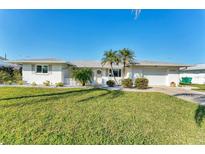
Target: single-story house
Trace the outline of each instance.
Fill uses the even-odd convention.
[[[82,67],[91,68],[93,71],[93,80],[92,85],[105,85],[108,80],[113,79],[109,65],[102,66],[100,61],[84,61],[86,60],[78,61],[68,61],[56,59],[48,59],[29,59],[10,61],[13,63],[22,65],[22,72],[23,80],[29,83],[36,82],[34,83],[41,84],[47,80],[54,84],[58,82],[62,82],[67,85],[74,85],[78,84],[72,77],[72,71],[73,67]],[[180,77],[179,71],[181,67],[188,67],[189,65],[171,63],[151,61],[137,61],[128,65],[126,68],[125,74],[122,73],[123,66],[121,65],[118,66],[116,65],[113,66],[114,70],[114,75],[120,84],[123,77],[126,78],[136,79],[138,77],[146,77],[149,81],[149,85],[153,86],[154,85],[164,85],[169,86],[171,82],[179,83]]]
[[[191,77],[192,79],[192,83],[195,84],[205,84],[205,64],[199,64],[189,67],[180,70],[180,77]]]

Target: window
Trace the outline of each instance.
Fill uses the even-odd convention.
[[[37,65],[36,69],[36,73],[41,73],[42,71],[42,66],[41,65]]]
[[[114,77],[121,77],[121,69],[113,69],[113,72]],[[110,68],[109,71],[109,76],[112,77],[112,70]]]
[[[48,66],[46,65],[36,65],[36,73],[48,73]]]

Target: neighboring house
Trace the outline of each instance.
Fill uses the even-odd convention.
[[[192,83],[195,84],[205,84],[205,64],[197,64],[197,65],[189,67],[185,68],[187,69],[183,69],[180,71],[180,75],[181,79],[183,77],[191,77],[192,79]]]
[[[5,67],[11,67],[17,69],[19,69],[19,66],[15,64],[10,63],[2,57],[0,55],[0,68]]]
[[[94,85],[98,84],[101,85],[105,85],[108,80],[112,79],[111,74],[110,66],[106,65],[102,66],[100,61],[70,61],[70,62],[62,60],[56,59],[27,59],[25,60],[20,60],[12,61],[12,63],[21,64],[22,68],[23,80],[29,83],[36,82],[37,84],[41,84],[47,80],[53,83],[62,82],[67,85],[77,85],[76,81],[72,77],[72,71],[73,67],[84,67],[91,68],[94,74],[93,76],[93,80],[92,84]],[[149,61],[140,61],[138,62],[134,62],[126,67],[126,71],[124,75],[125,78],[130,78],[134,80],[138,77],[145,77],[149,79],[149,85],[164,85],[169,86],[171,82],[179,83],[180,76],[179,71],[181,67],[187,67],[188,65],[169,63]],[[114,65],[114,74],[119,83],[122,79],[123,74],[122,73],[122,65]]]

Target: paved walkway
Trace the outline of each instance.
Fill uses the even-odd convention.
[[[179,87],[171,87],[161,86],[157,86],[144,90],[139,90],[135,88],[125,88],[119,87],[109,88],[107,89],[114,90],[130,91],[137,92],[159,92],[167,94],[173,96],[175,96],[182,99],[186,100],[203,105],[205,105],[205,92],[200,92],[189,89],[191,88]]]

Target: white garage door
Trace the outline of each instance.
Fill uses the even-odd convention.
[[[149,81],[149,85],[166,85],[167,71],[166,69],[154,68],[152,69],[144,69],[144,77],[146,77]]]

